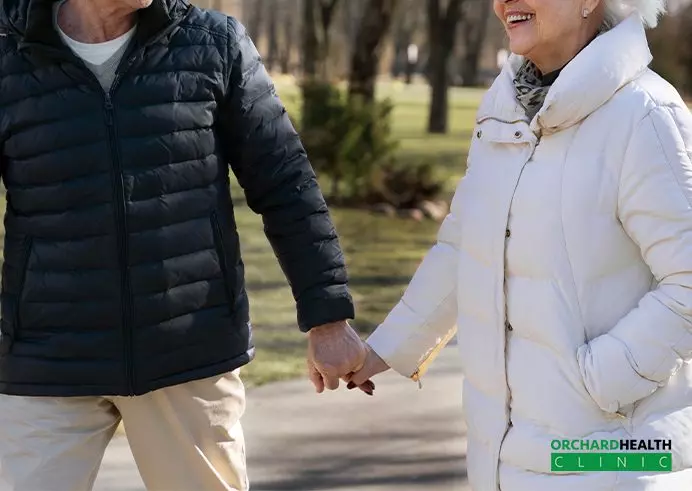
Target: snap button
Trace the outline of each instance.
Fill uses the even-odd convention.
[[[506,327],[508,331],[513,331],[513,327],[510,323],[506,323]]]
[[[511,232],[509,228],[507,228],[506,231],[505,237],[508,238],[511,236]]]
[[[514,137],[517,139],[521,138],[523,134],[522,133],[521,131],[517,131],[514,133]]]
[[[480,130],[478,130],[476,135],[478,139],[481,139],[482,135],[482,131]]]

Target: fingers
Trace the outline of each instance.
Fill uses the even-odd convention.
[[[363,384],[358,386],[353,382],[349,382],[346,387],[351,390],[357,387],[363,392],[370,396],[374,395],[375,385],[373,381],[369,380]]]
[[[325,388],[325,384],[323,379],[320,373],[312,363],[308,362],[308,367],[309,377],[311,381],[315,387],[317,393],[322,393]]]
[[[320,370],[320,374],[322,379],[324,383],[325,388],[329,390],[334,390],[338,389],[339,385],[339,380],[338,372],[333,368],[327,365]]]

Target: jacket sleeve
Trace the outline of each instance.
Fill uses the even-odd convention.
[[[644,296],[638,304],[607,333],[580,347],[577,356],[586,388],[603,411],[614,412],[651,394],[666,383],[692,356],[692,116],[685,107],[666,106],[653,109],[638,125],[634,132],[622,167],[618,201],[618,216],[625,230],[639,248],[656,281],[656,287]]]
[[[456,325],[457,309],[457,271],[460,237],[460,225],[454,212],[457,201],[455,196],[449,213],[442,224],[435,244],[422,261],[401,299],[384,321],[367,340],[371,348],[394,370],[404,376],[411,378],[428,354]]]
[[[347,285],[347,276],[344,258],[334,226],[307,155],[254,45],[243,26],[233,18],[228,18],[229,39],[227,92],[219,110],[217,129],[223,150],[246,195],[248,206],[262,217],[265,231],[291,288],[297,307],[298,323],[301,330],[306,332],[317,325],[354,318],[354,307]]]

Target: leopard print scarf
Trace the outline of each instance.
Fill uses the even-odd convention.
[[[550,88],[550,84],[545,83],[540,71],[535,64],[527,60],[518,71],[513,81],[517,100],[524,109],[528,117],[532,120],[542,106],[546,96]]]

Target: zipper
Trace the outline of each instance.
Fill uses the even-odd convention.
[[[130,396],[134,396],[133,335],[133,306],[128,264],[127,217],[122,165],[118,140],[113,96],[123,75],[132,65],[136,59],[147,47],[163,38],[171,32],[188,16],[192,9],[192,5],[188,5],[188,9],[165,29],[142,45],[132,50],[128,49],[118,67],[109,91],[105,91],[95,75],[88,68],[82,59],[76,56],[72,51],[38,43],[26,43],[20,41],[19,49],[24,50],[35,47],[60,59],[66,59],[82,69],[86,74],[88,79],[104,97],[105,123],[107,128],[109,145],[113,162],[112,169],[112,179],[115,202],[115,220],[121,276],[121,292],[122,296],[121,309],[123,325],[124,344],[123,350],[127,391]]]
[[[22,266],[14,312],[13,329],[12,338],[10,341],[11,345],[18,335],[20,330],[20,323],[21,321],[19,313],[21,305],[21,301],[24,293],[26,277],[33,246],[33,238],[27,235],[24,240],[22,251],[23,251]]]
[[[122,167],[120,156],[114,110],[111,94],[115,85],[115,80],[110,92],[105,94],[105,102],[104,106],[110,153],[112,157],[112,181],[114,201],[115,219],[120,275],[122,297],[121,308],[124,341],[123,346],[123,354],[127,391],[130,396],[134,395],[134,372],[132,358],[133,345],[132,336],[132,294],[130,284],[128,264],[127,222],[126,203]]]
[[[515,124],[523,122],[529,125],[530,125],[530,121],[526,120],[528,119],[521,118],[514,120],[506,120],[499,118],[491,116],[488,116],[480,118],[476,121],[476,124],[480,124],[488,120],[491,120],[506,124]]]
[[[507,242],[509,238],[508,234],[505,234],[503,256],[503,265],[504,329],[505,340],[504,347],[504,366],[506,386],[507,401],[505,410],[506,414],[507,422],[505,430],[500,442],[496,459],[497,464],[496,475],[496,488],[499,488],[499,477],[500,455],[503,444],[513,424],[511,420],[511,405],[512,397],[511,390],[508,383],[507,366],[508,338],[511,334],[508,328],[510,324],[507,314],[506,268],[506,262]],[[524,163],[518,177],[512,194],[512,198],[510,202],[510,209],[523,172],[526,166],[532,159],[541,140],[541,135],[539,134],[534,144],[532,143],[531,153]],[[509,230],[509,209],[505,226],[505,230]]]
[[[424,355],[419,362],[418,366],[414,372],[409,378],[410,378],[418,383],[420,389],[422,389],[422,376],[437,357],[443,348],[445,348],[452,339],[457,334],[457,328],[455,324],[445,335],[437,341],[437,344]]]
[[[227,260],[223,240],[223,235],[217,212],[213,211],[210,217],[215,247],[217,255],[219,259],[219,263],[223,277],[225,291],[229,308],[230,314],[233,315],[233,309],[235,302],[234,296],[231,292],[229,285],[229,274]]]

